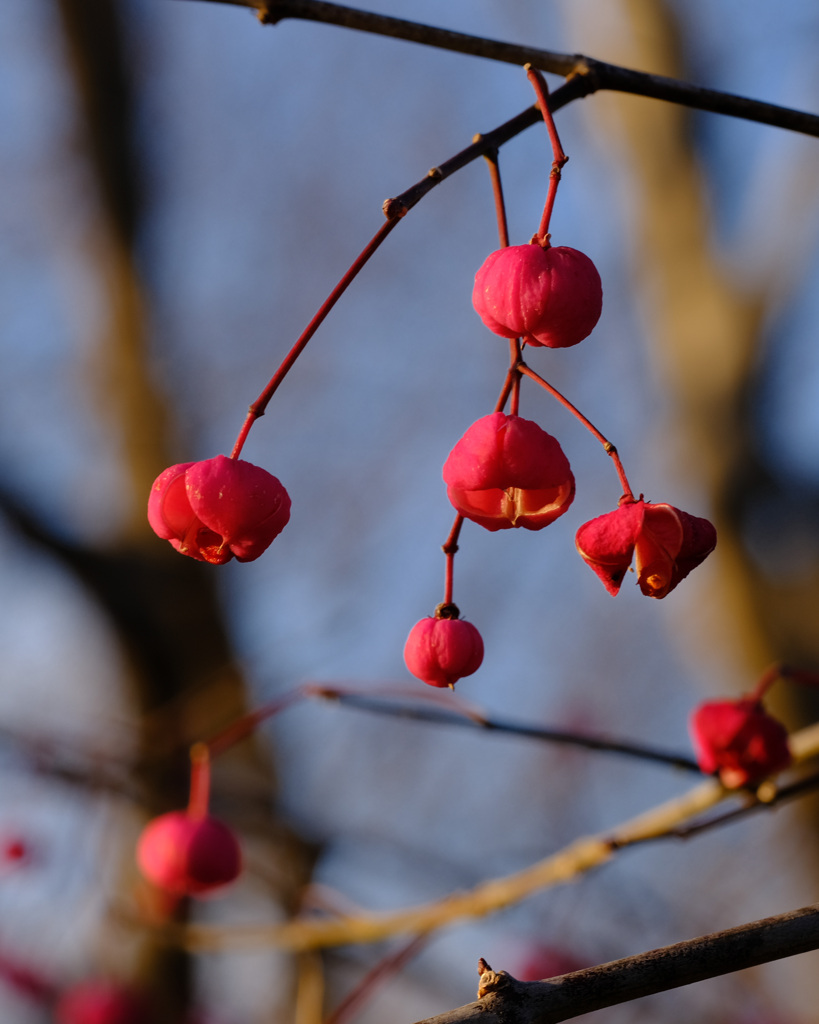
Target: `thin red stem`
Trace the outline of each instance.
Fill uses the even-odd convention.
[[[623,492],[624,499],[628,501],[634,501],[633,494],[616,448],[572,403],[547,381],[530,368],[524,362],[519,362],[516,368],[518,372],[532,379],[542,387],[581,422],[603,446],[605,450],[611,457],[614,463]]]
[[[783,667],[780,662],[768,667],[759,680],[755,688],[748,698],[755,702],[761,702],[765,694],[772,684],[782,677],[783,673]]]
[[[496,149],[484,154],[488,165],[494,198],[500,246],[502,248],[509,246],[508,225],[497,151]],[[510,339],[511,358],[509,371],[497,406],[495,411],[502,411],[511,392],[511,414],[518,415],[520,374],[514,369],[521,358],[520,339]],[[480,133],[473,138],[473,142],[478,142],[481,138]]]
[[[542,74],[528,63],[525,67],[528,79],[535,89],[539,107],[547,128],[553,152],[553,160],[549,178],[547,196],[540,225],[536,239],[544,248],[549,246],[549,225],[563,166],[569,160],[563,150],[551,112],[548,97],[548,86]]]
[[[511,389],[510,415],[519,415],[520,388],[521,374],[517,368],[522,359],[521,343],[520,338],[514,338],[510,340],[510,353],[511,357],[510,370],[512,374]]]
[[[484,155],[488,165],[494,198],[500,246],[501,248],[509,246],[508,225],[498,159],[498,150],[494,149]],[[473,143],[480,141],[481,137],[479,133],[473,139]]]
[[[794,668],[786,665],[780,665],[780,675],[784,678],[804,685],[813,686],[819,686],[819,674],[806,670]]]
[[[510,367],[507,372],[505,380],[494,409],[494,412],[502,412],[505,406],[513,387],[515,379],[519,379],[519,375],[514,367]]]
[[[305,699],[320,697],[332,699],[359,692],[353,687],[347,688],[307,683],[292,690],[282,696],[240,717],[210,739],[193,744],[190,751],[192,769],[189,811],[200,810],[206,814],[209,800],[210,766],[212,760],[249,736],[264,722]],[[463,518],[458,515],[447,540],[447,545],[453,545],[452,554],[457,548],[457,540]],[[392,696],[401,697],[402,693],[391,686],[388,691]],[[379,694],[378,689],[367,688],[366,694]],[[422,694],[428,700],[434,699],[438,694]],[[413,689],[412,696],[419,697]]]
[[[520,375],[516,374],[513,380],[512,391],[510,406],[510,415],[518,416],[519,410],[520,384]]]
[[[250,406],[245,420],[241,428],[230,457],[235,459],[239,457],[250,430],[255,421],[263,415],[271,398],[319,327],[336,303],[406,211],[399,207],[382,226],[347,271],[314,316],[257,399]]]
[[[191,769],[191,776],[188,809],[189,816],[198,819],[206,818],[208,811],[210,794],[211,766],[210,761],[211,753],[207,744],[200,742],[193,744],[190,751]]]
[[[301,687],[242,716],[215,736],[201,745],[207,749],[211,758],[218,756],[237,743],[251,735],[262,722],[274,716],[305,697],[304,688]]]
[[[760,678],[754,690],[749,694],[749,698],[757,703],[761,701],[770,687],[779,679],[786,679],[803,685],[814,686],[819,686],[819,674],[792,667],[782,663],[775,663],[768,668]]]
[[[372,996],[379,985],[401,970],[433,937],[428,932],[415,937],[377,963],[361,980],[326,1019],[324,1024],[346,1024]]]
[[[510,365],[493,412],[502,412],[510,395],[515,391],[519,392],[520,373],[518,369],[518,364],[521,360],[522,355],[520,339],[510,339],[510,350],[511,356]],[[513,400],[515,405],[515,414],[517,414],[517,401]]]
[[[451,605],[453,601],[454,563],[454,556],[458,549],[458,539],[465,518],[459,514],[455,518],[453,525],[442,549],[446,557],[444,605]]]

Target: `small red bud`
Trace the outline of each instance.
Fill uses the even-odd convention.
[[[156,1016],[153,1009],[143,995],[117,983],[105,981],[89,981],[74,986],[63,993],[55,1007],[55,1019],[58,1024],[152,1024]]]
[[[602,309],[602,288],[599,275],[592,261],[581,252],[567,247],[544,247],[535,243],[506,247],[490,254],[476,274],[472,303],[486,326],[495,333],[508,338],[522,337],[529,345],[557,348],[575,345],[589,335],[597,323]]]
[[[177,895],[201,895],[212,891],[235,880],[241,872],[241,851],[234,833],[222,822],[210,816],[194,817],[185,811],[174,811],[162,815],[148,823],[139,839],[137,849],[137,862],[144,876],[161,889]]]
[[[575,482],[569,463],[557,440],[532,421],[498,411],[476,421],[452,449],[443,467],[443,475],[450,501],[460,514],[491,531],[516,527],[538,530],[551,523],[566,511],[574,498]]]
[[[404,648],[404,657],[407,667],[412,674],[429,685],[437,687],[451,687],[461,678],[472,674],[481,666],[484,653],[483,641],[476,627],[470,623],[456,618],[438,618],[428,617],[419,621],[411,630]]]
[[[175,465],[163,471],[152,486],[148,506],[149,523],[158,536],[169,541],[176,550],[193,558],[215,564],[223,564],[235,557],[242,562],[254,560],[260,556],[289,522],[291,502],[286,490],[279,480],[263,469],[248,462],[219,455],[209,460]]]

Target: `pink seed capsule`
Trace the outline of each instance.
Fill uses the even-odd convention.
[[[696,708],[690,719],[689,728],[698,764],[703,771],[711,774],[716,773],[727,789],[756,784],[789,766],[792,760],[787,731],[781,723],[766,712],[758,700],[746,698],[705,703]]]
[[[569,247],[542,247],[536,242],[523,245],[506,247],[490,254],[476,274],[472,298],[474,307],[486,326],[500,336],[510,338],[521,337],[529,345],[559,348],[575,345],[588,336],[598,322],[602,309],[602,287],[599,275],[592,261],[582,253]]]
[[[461,678],[472,674],[481,666],[484,653],[483,641],[476,627],[470,623],[457,618],[442,618],[428,617],[419,621],[411,630],[404,648],[404,657],[407,667],[412,674],[429,685],[437,687],[451,687]]]
[[[153,819],[143,830],[137,845],[137,863],[146,878],[160,888],[176,895],[200,895],[211,892],[235,880],[241,872],[241,850],[235,834],[222,822],[210,816],[194,817],[186,811],[173,811]]]
[[[646,596],[661,599],[669,593],[714,550],[717,538],[715,528],[708,520],[688,514],[668,504],[653,504],[639,500],[625,502],[616,509],[583,524],[576,533],[576,545],[579,553],[601,580],[610,594],[617,595],[634,556],[638,585]]]
[[[538,530],[550,524],[569,508],[575,493],[575,481],[568,461],[557,440],[531,421],[497,411],[476,421],[452,449],[443,467],[443,475],[450,501],[460,514],[491,531],[516,527]]]
[[[158,536],[169,541],[176,550],[193,558],[215,564],[224,564],[234,557],[243,562],[257,559],[289,522],[291,503],[287,491],[278,479],[263,469],[248,462],[220,456],[203,461],[175,465],[163,471],[152,486],[148,506],[149,523]]]

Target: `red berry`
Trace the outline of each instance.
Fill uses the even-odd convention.
[[[29,860],[31,853],[28,843],[22,838],[17,836],[8,836],[0,840],[0,861],[9,864],[17,864]]]
[[[175,465],[163,471],[152,486],[148,506],[149,523],[158,536],[169,541],[176,550],[193,558],[215,564],[224,564],[234,557],[243,562],[257,559],[284,528],[289,520],[291,503],[286,490],[277,478],[252,463],[220,456],[203,461]]]
[[[580,959],[573,954],[559,948],[550,946],[534,946],[528,952],[521,964],[514,972],[519,981],[535,981],[559,976],[583,969],[589,966],[588,961]]]
[[[404,657],[407,667],[412,674],[431,686],[440,687],[454,686],[456,681],[475,672],[481,665],[484,653],[483,641],[476,627],[470,623],[457,618],[440,618],[428,617],[419,621],[411,630],[404,648]]]
[[[708,520],[690,515],[667,504],[651,504],[640,500],[626,502],[615,510],[595,518],[580,527],[576,535],[576,546],[582,557],[600,578],[609,593],[616,596],[634,555],[639,585],[644,595],[660,599],[669,594],[686,575],[703,561],[716,545],[716,531]]]
[[[12,959],[4,952],[0,951],[0,980],[20,995],[28,998],[36,1002],[49,1002],[53,999],[54,983],[37,969],[22,961]]]
[[[152,1024],[156,1016],[143,995],[113,982],[99,981],[89,981],[75,986],[63,993],[55,1009],[56,1024]]]
[[[538,530],[551,523],[568,509],[575,495],[575,481],[569,464],[557,440],[531,421],[497,411],[476,421],[452,449],[442,470],[450,501],[460,514],[492,531],[516,527]]]
[[[235,880],[241,871],[241,851],[235,835],[225,824],[210,816],[196,818],[183,811],[173,811],[160,816],[148,823],[139,840],[137,848],[137,862],[144,875],[158,887],[177,895],[197,895],[209,892]]]
[[[530,244],[506,247],[490,254],[476,274],[473,292],[473,305],[486,326],[495,333],[508,338],[521,337],[530,345],[556,348],[573,346],[589,335],[599,320],[602,308],[602,288],[599,275],[592,261],[581,252],[567,247],[543,247],[536,242]]]
[[[789,766],[792,760],[786,728],[766,712],[758,700],[747,699],[707,702],[695,709],[688,725],[698,763],[701,769],[709,774],[718,773],[721,781],[729,789],[758,783]]]

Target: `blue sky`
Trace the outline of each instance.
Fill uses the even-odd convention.
[[[522,70],[303,22],[263,28],[247,10],[207,3],[131,0],[122,5],[139,93],[138,138],[148,197],[138,253],[150,295],[153,371],[169,400],[179,461],[228,452],[247,408],[323,298],[381,222],[381,201],[533,101]],[[497,243],[487,175],[477,163],[435,190],[397,229],[318,333],[247,444],[245,455],[280,477],[293,497],[293,521],[261,561],[222,570],[226,612],[258,700],[307,680],[410,681],[400,656],[407,631],[442,598],[444,541],[452,516],[440,477],[441,462],[462,431],[493,405],[506,368],[506,346],[482,327],[469,302],[474,272]],[[47,4],[7,0],[0,11],[0,347],[0,457],[6,482],[70,537],[113,536],[126,506],[111,415],[100,400],[102,361],[94,340],[105,308],[91,258],[96,213],[58,33]],[[309,707],[269,727],[281,766],[282,805],[306,833],[329,844],[319,875],[363,902],[397,906],[521,866],[583,830],[602,828],[680,790],[686,780],[605,761],[586,762],[516,745],[385,723],[341,710]],[[614,602],[575,554],[573,536],[579,523],[614,506],[620,491],[604,453],[561,409],[528,387],[520,411],[559,437],[579,479],[575,507],[541,535],[488,535],[467,523],[456,565],[456,601],[485,636],[486,661],[463,694],[509,717],[572,722],[686,749],[685,715],[704,694],[736,689],[729,653],[691,642],[697,608],[715,581],[708,563],[666,602],[648,602],[629,584]],[[765,356],[772,367],[764,416],[766,459],[817,484],[816,228],[817,189],[792,177],[791,167],[816,168],[815,140],[796,140],[779,130],[697,114],[693,126],[714,208],[714,243],[737,273],[753,281],[755,245],[775,247],[783,278],[780,304],[771,312]],[[591,255],[604,278],[604,314],[592,337],[572,351],[535,353],[531,360],[615,441],[639,490],[702,515],[709,514],[698,482],[681,477],[661,441],[664,406],[628,267],[629,223],[618,165],[591,137],[590,98],[562,112],[558,124],[570,161],[557,199],[552,238]],[[72,582],[0,525],[0,644],[5,652],[0,710],[6,721],[108,737],[127,714],[114,688],[118,658],[98,618]],[[484,926],[453,931],[435,947],[435,998],[401,1002],[401,1020],[472,998],[474,962],[501,934],[515,942],[565,921],[573,944],[606,959],[681,936],[709,923],[705,910],[684,905],[698,872],[683,855],[640,856],[572,893],[561,891]],[[810,3],[703,3],[676,4],[691,74],[699,83],[806,109],[819,109],[815,59],[819,14]],[[584,39],[569,35],[558,5],[416,1],[369,4],[370,9],[552,49],[585,50]],[[535,127],[503,149],[502,162],[513,243],[527,241],[539,221],[550,159],[544,131]],[[749,913],[782,910],[783,880],[750,901]],[[713,842],[707,874],[730,862],[730,851]],[[487,802],[499,808],[493,828],[480,827]],[[796,212],[787,204],[798,185],[807,199]],[[730,907],[739,883],[718,900]]]

